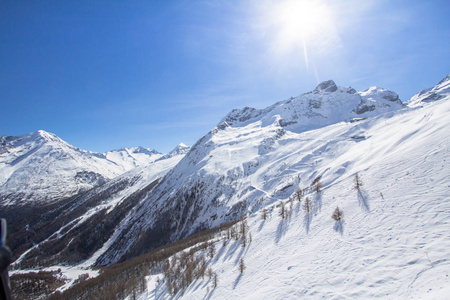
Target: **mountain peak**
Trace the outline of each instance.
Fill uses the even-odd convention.
[[[433,102],[441,99],[446,97],[450,92],[450,74],[442,79],[438,84],[431,88],[425,89],[414,95],[407,103],[409,107],[415,107],[423,105],[425,103]]]
[[[31,134],[31,136],[35,136],[39,138],[39,137],[43,139],[47,142],[62,142],[62,141],[59,137],[52,133],[43,130],[39,130],[36,132]]]
[[[401,102],[398,95],[394,92],[380,87],[374,86],[371,87],[359,93],[363,98],[366,97],[371,99],[380,101],[381,100],[386,100],[392,102],[397,102],[401,105]]]
[[[23,135],[17,136],[8,136],[1,139],[2,146],[6,147],[15,146],[19,146],[24,144],[29,143],[29,146],[34,145],[33,147],[39,147],[49,143],[49,142],[54,145],[63,145],[70,146],[67,143],[54,134],[43,130],[37,130],[39,131],[28,133]]]
[[[191,147],[184,144],[185,143],[180,143],[171,151],[158,159],[157,161],[168,159],[179,155],[184,155],[188,153],[190,151]]]
[[[449,74],[441,80],[438,84],[439,85],[444,84],[446,82],[450,81],[450,74]]]
[[[185,143],[181,143],[175,147],[168,155],[172,157],[173,156],[181,154],[185,154],[189,151],[191,147],[184,144]]]
[[[314,90],[314,92],[333,92],[337,91],[338,87],[337,86],[333,80],[326,80],[328,81],[324,81],[317,86]]]

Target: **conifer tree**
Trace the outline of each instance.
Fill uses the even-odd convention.
[[[339,222],[343,219],[343,214],[342,210],[338,209],[340,208],[338,207],[337,206],[333,213],[331,217],[336,221]]]
[[[211,242],[209,245],[208,250],[208,257],[211,259],[215,256],[216,252],[215,243]]]
[[[304,208],[305,213],[309,214],[312,210],[313,208],[313,204],[311,200],[310,201],[309,197],[306,197],[303,205],[303,210]]]
[[[240,274],[244,274],[243,273],[246,267],[244,261],[244,260],[245,259],[241,258],[239,264],[239,268]]]
[[[298,187],[294,194],[295,197],[298,202],[301,202],[303,195],[303,190],[299,188]]]
[[[261,212],[261,216],[263,220],[266,220],[268,216],[268,212],[266,208],[264,207]]]
[[[317,176],[319,177],[316,177],[313,181],[311,185],[312,190],[316,192],[316,193],[320,193],[323,186],[321,182],[320,183],[321,176]]]
[[[356,173],[354,179],[354,183],[355,183],[354,187],[357,191],[361,191],[360,190],[363,185],[363,184],[360,178],[359,173]]]
[[[218,278],[217,273],[214,272],[213,275],[213,279],[212,277],[213,281],[213,288],[215,289],[217,287],[218,283]]]
[[[280,206],[280,210],[279,215],[283,218],[281,219],[285,219],[287,215],[286,206],[285,208],[285,203],[282,201],[281,200]]]

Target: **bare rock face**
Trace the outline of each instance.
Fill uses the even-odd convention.
[[[404,105],[399,98],[399,96],[395,92],[378,87],[375,86],[358,93],[361,97],[361,101],[355,109],[354,112],[359,115],[366,114],[370,114],[370,116],[377,114],[383,113],[392,110],[403,109]]]
[[[338,90],[338,88],[334,81],[332,80],[327,80],[329,81],[325,81],[319,84],[314,90],[315,93],[324,92],[334,92]]]

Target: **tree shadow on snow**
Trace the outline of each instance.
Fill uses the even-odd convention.
[[[164,287],[160,287],[158,284],[153,291],[146,296],[154,296],[154,299],[157,300],[162,299],[166,299],[166,295],[168,294],[167,289]]]
[[[360,190],[357,190],[357,192],[358,202],[361,208],[366,212],[370,212],[370,208],[368,200],[368,196],[367,195],[364,191]]]
[[[303,223],[305,227],[307,234],[309,233],[311,221],[312,221],[312,212],[308,212],[310,213],[305,213],[303,221]]]
[[[232,242],[231,243],[226,250],[226,253],[223,258],[223,261],[226,261],[233,258],[234,253],[240,248],[238,247],[242,247],[241,244],[240,240],[236,240],[233,239],[228,243]],[[220,255],[221,257],[223,253],[221,250],[220,251],[219,249]],[[221,249],[225,249],[227,247],[221,247]]]
[[[336,221],[333,227],[334,230],[342,235],[343,235],[344,225],[344,221],[340,220],[342,221]]]
[[[237,278],[235,280],[233,284],[233,289],[235,289],[240,281],[242,276],[242,274],[239,274]]]
[[[258,229],[258,232],[260,232],[264,226],[266,222],[266,220],[263,220],[262,223],[261,221]]]
[[[318,192],[320,193],[316,193],[313,199],[314,207],[314,213],[320,212],[322,207],[322,192]]]
[[[239,263],[239,262],[244,254],[248,251],[248,246],[246,247],[242,247],[241,245],[241,249],[239,253],[237,254],[234,264],[236,267]]]
[[[277,245],[281,239],[285,234],[286,233],[288,228],[288,224],[287,219],[281,219],[278,225],[277,230],[276,237],[275,241]]]
[[[215,258],[217,262],[220,258],[221,260],[222,255],[225,255],[225,251],[227,250],[227,246],[229,245],[230,241],[226,241],[225,245],[223,245],[223,242],[219,248],[218,252],[217,250],[217,256],[216,254]]]
[[[211,288],[204,297],[203,299],[211,299],[211,298],[213,295],[215,291],[215,289],[213,288]]]

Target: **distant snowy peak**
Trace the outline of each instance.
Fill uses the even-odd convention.
[[[115,163],[124,167],[124,171],[130,170],[136,167],[145,166],[157,160],[164,155],[159,152],[150,148],[145,148],[140,146],[138,147],[122,148],[120,149],[109,151],[103,154],[107,159]]]
[[[120,149],[108,151],[109,152],[124,152],[136,154],[142,154],[153,155],[162,154],[156,150],[149,148],[145,148],[141,146],[137,146],[139,147],[120,148]]]
[[[363,91],[358,93],[361,97],[361,101],[356,108],[355,112],[359,114],[363,114],[370,111],[374,111],[377,113],[382,113],[387,111],[392,110],[392,108],[396,109],[400,108],[404,106],[399,97],[395,92],[378,87],[374,86],[376,87],[371,87]]]
[[[329,80],[321,83],[313,90],[314,93],[327,92],[334,92],[338,90],[338,88],[334,81],[333,80]]]
[[[181,143],[175,147],[170,153],[169,151],[169,155],[172,156],[183,154],[185,154],[189,151],[191,147],[184,144],[185,143]]]
[[[8,205],[23,204],[28,202],[45,203],[56,201],[66,198],[100,185],[113,178],[139,166],[146,166],[163,156],[158,151],[141,147],[129,148],[108,152],[104,154],[82,150],[69,144],[53,134],[40,129],[39,131],[19,136],[0,136],[0,204]]]
[[[0,171],[2,164],[12,163],[17,164],[25,158],[39,150],[45,148],[69,149],[83,151],[69,144],[53,134],[42,130],[18,136],[0,136]]]
[[[277,103],[264,109],[246,108],[232,110],[222,121],[218,127],[219,129],[225,126],[239,127],[247,125],[254,122],[260,121],[262,126],[266,126],[276,124],[291,131],[300,132],[313,129],[332,124],[356,117],[370,117],[382,113],[403,108],[404,106],[396,93],[377,87],[372,87],[361,92],[357,92],[352,87],[338,87],[332,79],[321,83],[312,91]]]
[[[19,136],[2,137],[0,147],[0,204],[24,204],[29,201],[39,203],[50,202],[69,197],[80,191],[86,190],[103,183],[109,179],[122,173],[121,167],[109,161],[101,155],[79,149],[69,144],[53,134],[41,130],[36,132]]]
[[[178,145],[171,151],[167,154],[158,159],[160,160],[167,159],[177,156],[186,154],[190,151],[191,147],[184,144],[185,143],[181,143]]]
[[[27,149],[38,147],[40,147],[46,144],[50,143],[54,145],[58,145],[66,147],[70,147],[75,148],[55,135],[51,133],[42,130],[38,130],[40,131],[29,133],[24,135],[18,136],[0,136],[0,153],[9,152],[9,148],[10,149],[22,146],[27,144]]]
[[[408,107],[417,107],[427,103],[439,100],[450,95],[450,74],[445,77],[435,86],[431,88],[425,89],[414,95],[407,103]]]

